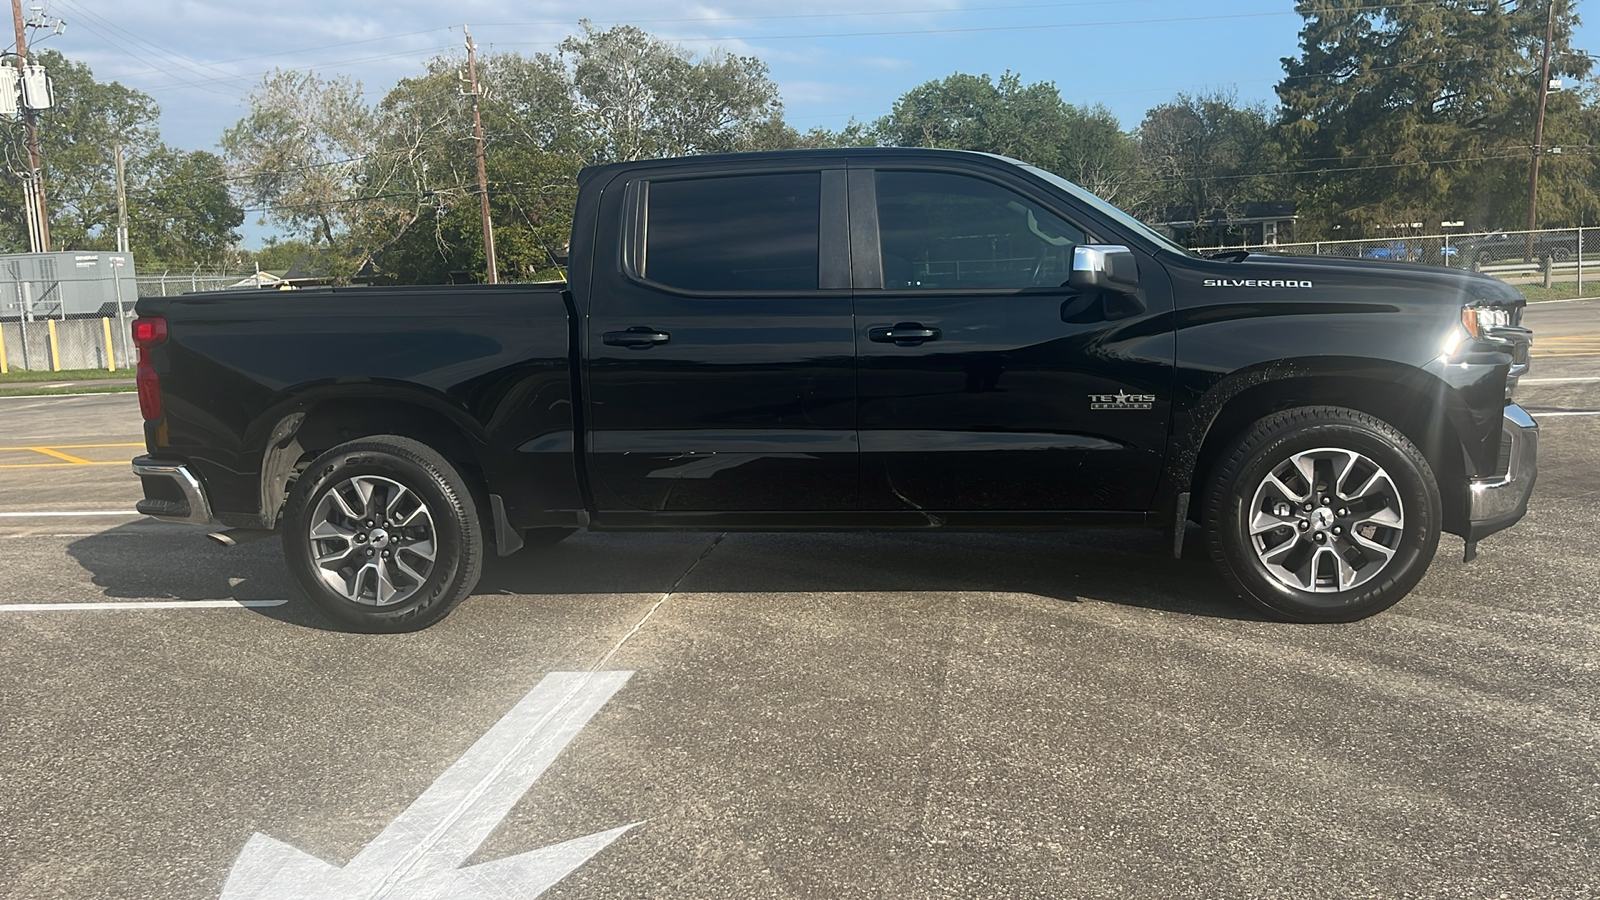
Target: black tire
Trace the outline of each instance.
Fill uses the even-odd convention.
[[[1346,408],[1324,406],[1290,409],[1259,420],[1222,456],[1208,491],[1204,518],[1210,554],[1226,580],[1252,605],[1280,619],[1299,622],[1345,622],[1359,620],[1389,608],[1405,596],[1423,576],[1436,551],[1441,529],[1441,502],[1434,474],[1423,454],[1397,429],[1370,415]],[[1367,495],[1347,500],[1353,481],[1374,489]],[[1268,479],[1281,474],[1289,495],[1277,490]],[[1340,472],[1334,472],[1335,460],[1353,460]],[[1293,499],[1303,489],[1311,509]],[[1252,535],[1252,521],[1268,531]],[[1280,512],[1291,513],[1271,528]],[[1399,517],[1396,525],[1380,524]]]
[[[484,553],[482,526],[472,494],[463,478],[440,454],[420,442],[397,436],[383,435],[360,439],[329,450],[305,469],[290,494],[282,521],[282,542],[289,569],[304,592],[321,611],[355,631],[382,633],[418,630],[441,620],[455,603],[468,596],[480,578]],[[323,529],[321,537],[313,536],[312,528]]]

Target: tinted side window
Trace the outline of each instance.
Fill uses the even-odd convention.
[[[660,284],[695,291],[789,291],[818,289],[820,177],[817,173],[737,176],[653,182],[649,184],[641,275]]]
[[[947,173],[886,171],[875,174],[885,289],[995,289],[1064,284],[1068,277],[1074,246],[1087,242],[1083,231],[1019,194],[983,179]]]

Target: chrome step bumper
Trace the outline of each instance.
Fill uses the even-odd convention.
[[[144,455],[132,461],[133,473],[140,477],[147,497],[136,504],[136,510],[141,514],[165,521],[189,524],[212,524],[213,516],[203,484],[187,465],[158,460]]]

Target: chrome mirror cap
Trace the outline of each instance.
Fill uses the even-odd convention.
[[[1129,248],[1121,245],[1086,244],[1075,247],[1069,283],[1074,288],[1125,291],[1130,291],[1136,288],[1138,281],[1138,268],[1136,260]]]

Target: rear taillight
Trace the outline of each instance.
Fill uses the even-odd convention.
[[[167,322],[161,317],[139,317],[132,324],[132,335],[139,352],[136,376],[136,383],[142,416],[147,421],[158,421],[163,414],[159,378],[151,360],[150,349],[167,341]]]

